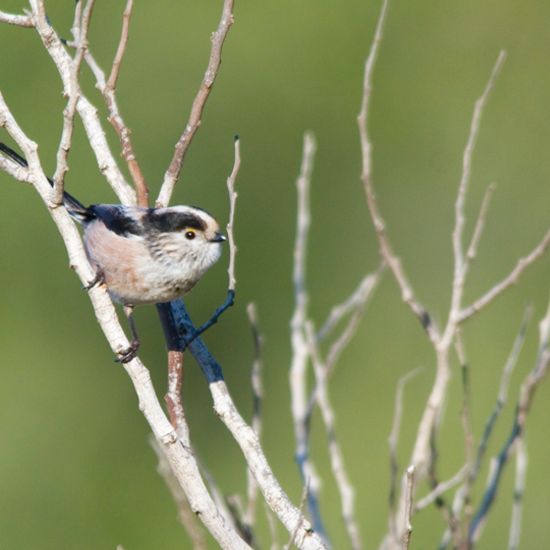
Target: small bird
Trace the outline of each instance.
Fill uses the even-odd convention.
[[[96,277],[88,286],[104,283],[113,300],[122,304],[129,320],[133,338],[130,348],[121,353],[118,361],[127,362],[134,358],[139,347],[139,340],[132,314],[134,305],[168,302],[181,297],[190,291],[206,272],[220,257],[223,243],[227,238],[220,232],[219,223],[203,209],[189,206],[177,206],[162,208],[146,208],[134,206],[95,204],[87,207],[68,193],[64,192],[64,204],[69,214],[83,226],[83,238],[86,252],[91,263],[96,270]],[[0,150],[19,165],[27,168],[28,162],[5,144],[0,143]]]

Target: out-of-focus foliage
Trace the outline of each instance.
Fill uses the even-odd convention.
[[[236,234],[239,246],[237,304],[205,338],[223,365],[230,389],[243,413],[250,414],[249,373],[253,348],[245,313],[246,303],[256,300],[265,334],[265,450],[277,475],[296,502],[302,491],[295,466],[287,378],[290,354],[288,322],[292,311],[291,263],[295,217],[295,177],[298,171],[303,131],[311,128],[319,140],[312,192],[313,221],[308,266],[312,315],[320,324],[332,304],[348,295],[362,276],[377,266],[377,248],[359,181],[360,159],[356,125],[363,68],[380,2],[318,0],[255,2],[243,1],[236,4],[236,21],[225,46],[222,69],[199,132],[188,155],[173,203],[198,204],[227,220],[225,179],[231,168],[234,133],[243,139]],[[550,194],[550,72],[548,63],[550,4],[542,0],[444,2],[392,2],[375,77],[371,116],[375,184],[392,240],[421,299],[443,323],[450,297],[452,208],[472,110],[501,47],[509,56],[485,113],[475,158],[467,210],[470,231],[483,192],[490,182],[498,183],[484,237],[466,289],[468,302],[504,275],[547,229]],[[1,174],[0,179],[0,363],[0,547],[5,548],[112,548],[121,543],[128,550],[189,548],[170,498],[155,470],[155,456],[148,444],[148,430],[125,372],[114,363],[54,227],[34,191]],[[419,365],[424,371],[407,388],[399,459],[405,466],[420,414],[434,376],[434,357],[418,324],[404,305],[390,276],[386,275],[352,345],[344,355],[331,382],[339,435],[357,494],[357,511],[364,539],[374,548],[385,531],[389,471],[386,444],[396,380]],[[157,191],[207,62],[210,32],[216,27],[222,2],[160,2],[136,2],[128,49],[119,83],[118,98],[151,190]],[[33,30],[1,26],[0,88],[23,128],[39,144],[43,165],[53,171],[64,105],[57,73]],[[478,437],[495,401],[500,372],[527,304],[534,304],[536,319],[542,315],[548,298],[550,260],[546,257],[525,275],[520,284],[467,325],[464,333],[471,370],[473,430]],[[206,384],[189,359],[184,392],[193,442],[225,493],[243,493],[246,473],[237,447],[213,414]],[[524,514],[524,548],[535,548],[550,535],[545,511],[550,507],[549,446],[547,440],[548,388],[542,387],[528,423],[529,468]],[[78,122],[66,183],[70,191],[87,203],[116,200],[99,173]],[[456,369],[439,441],[441,477],[453,475],[463,460],[464,444],[460,426],[461,384]],[[106,70],[116,50],[124,1],[97,2],[89,38],[92,50]],[[314,417],[312,446],[326,481],[320,502],[335,548],[347,547],[334,484],[329,480],[324,434],[318,417]],[[165,384],[165,353],[154,307],[142,307],[136,314],[143,341],[142,355],[161,394]],[[514,468],[508,467],[481,546],[502,549],[507,539]],[[186,300],[196,320],[204,320],[225,295],[226,275],[222,261]],[[494,453],[507,435],[519,384],[534,362],[537,330],[533,322],[512,386],[509,403],[489,450]],[[412,548],[434,547],[443,527],[441,516],[431,509],[416,517]],[[46,2],[52,25],[68,37],[74,2]],[[87,95],[104,111],[87,69],[82,69]],[[2,10],[20,12],[26,3],[4,0]],[[268,541],[263,519],[259,537]],[[107,128],[115,152],[117,140]]]

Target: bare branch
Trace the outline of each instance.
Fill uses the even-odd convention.
[[[10,14],[5,12],[0,12],[0,23],[5,23],[13,25],[18,26],[29,28],[33,27],[34,25],[33,21],[31,16],[27,15],[14,14]]]
[[[168,385],[167,392],[165,396],[165,401],[167,406],[170,422],[180,437],[189,437],[182,399],[182,389],[184,373],[183,363],[184,357],[182,352],[175,350],[168,350]]]
[[[367,275],[362,279],[357,287],[349,297],[339,304],[333,306],[325,322],[321,325],[321,329],[318,331],[317,338],[320,341],[324,340],[334,329],[341,321],[344,317],[362,306],[369,296],[376,282],[377,276],[384,268],[383,264],[376,273]]]
[[[465,442],[465,460],[467,465],[471,468],[473,462],[474,448],[474,436],[472,428],[471,411],[470,368],[469,364],[466,358],[460,327],[457,326],[455,336],[455,347],[458,356],[461,372],[463,396],[461,411],[461,419]]]
[[[331,469],[339,491],[341,500],[341,513],[351,546],[355,550],[360,550],[362,546],[359,528],[355,516],[355,492],[348,475],[344,460],[343,453],[336,434],[336,424],[334,410],[329,396],[327,380],[328,368],[323,363],[317,345],[312,323],[307,323],[305,327],[307,342],[313,365],[316,383],[316,398],[324,422],[327,435]]]
[[[134,191],[126,182],[111,153],[95,108],[82,94],[78,100],[76,108],[82,120],[88,139],[96,157],[100,171],[106,178],[122,204],[135,204],[136,198]],[[46,17],[43,0],[30,0],[32,11],[32,19],[43,44],[59,72],[65,92],[69,97],[68,91],[70,87],[71,73],[71,59],[59,37],[49,23]]]
[[[461,323],[468,319],[490,303],[504,291],[518,282],[524,271],[529,267],[544,254],[550,245],[550,229],[536,247],[526,256],[519,259],[515,267],[507,276],[469,306],[461,310],[457,322]]]
[[[479,539],[498,490],[502,473],[516,444],[523,436],[528,415],[537,389],[546,375],[550,365],[550,301],[546,314],[539,324],[539,346],[537,358],[535,365],[524,381],[520,389],[516,412],[510,433],[499,453],[493,460],[486,488],[481,502],[470,525],[468,535],[468,543],[471,544]]]
[[[397,477],[399,468],[397,457],[397,447],[399,439],[401,423],[403,411],[403,397],[405,386],[416,376],[423,370],[419,368],[417,368],[399,378],[396,387],[394,405],[394,411],[392,425],[388,439],[388,443],[390,459],[390,495],[389,497],[390,511],[394,512],[395,508]],[[390,518],[390,528],[395,533],[395,522]]]
[[[137,193],[137,201],[140,206],[147,207],[149,203],[149,191],[143,174],[134,152],[131,136],[131,131],[125,123],[119,109],[116,97],[116,87],[123,57],[125,53],[128,39],[130,19],[133,7],[133,0],[128,0],[123,15],[123,21],[121,35],[109,78],[106,80],[105,74],[90,51],[86,51],[85,59],[96,80],[96,87],[102,94],[109,114],[108,120],[118,135],[122,151],[122,156],[126,162]]]
[[[71,64],[68,85],[65,92],[68,96],[68,102],[63,112],[64,123],[60,142],[57,153],[57,164],[53,179],[52,204],[57,205],[63,204],[64,179],[68,169],[68,156],[72,142],[74,120],[77,105],[81,92],[78,80],[80,67],[87,47],[87,36],[94,4],[94,0],[88,0],[82,14],[81,2],[77,3],[75,9],[75,18],[73,26],[74,37],[77,44],[76,54]]]
[[[113,63],[110,75],[106,84],[106,89],[109,91],[115,91],[123,57],[124,56],[128,40],[130,20],[133,8],[133,0],[128,0],[123,14],[123,18],[121,34],[119,42]]]
[[[519,546],[521,531],[521,527],[523,503],[523,498],[525,487],[526,474],[528,458],[524,438],[519,438],[516,444],[516,466],[514,492],[513,498],[512,513],[509,536],[508,550],[517,550]]]
[[[446,347],[450,344],[454,336],[458,320],[466,277],[469,267],[469,261],[464,256],[462,239],[465,222],[465,203],[470,179],[472,159],[479,130],[482,115],[490,93],[494,86],[497,77],[506,58],[505,52],[501,51],[493,68],[487,84],[482,94],[476,101],[472,118],[470,130],[463,156],[463,164],[462,173],[455,204],[455,224],[452,235],[452,241],[454,260],[454,269],[450,309],[446,326],[442,338],[441,346]]]
[[[0,155],[0,170],[1,170],[7,173],[15,179],[21,182],[28,183],[32,183],[30,172],[28,169],[13,162],[2,155]]]
[[[227,187],[229,195],[230,207],[229,220],[227,226],[227,233],[229,245],[230,257],[228,269],[229,285],[229,290],[235,290],[236,283],[235,272],[235,260],[237,249],[235,242],[233,230],[236,202],[238,194],[235,190],[235,183],[239,170],[241,161],[240,152],[240,141],[238,137],[236,137],[234,147],[235,154],[234,161],[234,165],[231,173],[227,180]]]
[[[483,232],[487,211],[493,194],[496,188],[496,184],[490,184],[486,190],[481,204],[473,234],[469,245],[467,251],[466,257],[469,262],[471,262],[475,259],[480,239]]]
[[[338,338],[334,341],[330,347],[326,357],[325,365],[328,376],[332,373],[336,365],[341,354],[351,341],[357,330],[367,305],[368,301],[372,295],[380,279],[382,268],[367,277],[368,282],[363,289],[363,293],[356,305],[356,309],[348,321]]]
[[[262,403],[263,395],[262,372],[263,368],[262,355],[262,349],[263,337],[260,331],[256,305],[253,302],[247,305],[247,312],[252,332],[254,347],[254,359],[251,371],[251,383],[253,398],[253,405],[252,428],[256,434],[259,440],[261,440],[262,424]],[[247,468],[247,506],[243,517],[246,524],[251,528],[255,526],[258,486],[251,472]]]
[[[112,66],[110,75],[102,90],[98,79],[98,87],[104,96],[109,113],[109,121],[112,125],[120,139],[122,150],[122,156],[126,162],[136,190],[138,205],[145,207],[149,206],[149,190],[142,171],[135,155],[131,139],[131,132],[123,120],[118,108],[116,97],[116,87],[123,57],[125,53],[128,40],[130,19],[133,7],[133,0],[128,0],[123,15],[122,29],[119,43]]]
[[[183,161],[188,148],[201,123],[202,114],[219,70],[223,45],[229,30],[234,20],[233,15],[234,0],[224,0],[222,15],[217,29],[212,36],[212,47],[207,68],[198,92],[193,102],[189,119],[184,131],[175,146],[175,153],[165,174],[163,184],[156,202],[156,206],[167,206],[169,202],[180,173]]]
[[[309,486],[307,479],[304,485],[300,502],[300,508],[299,506],[300,513],[303,517],[305,505],[307,501],[307,497],[309,488]],[[298,531],[299,524],[297,524],[297,528],[292,531],[289,541],[283,548],[285,550],[290,550],[295,542]]]
[[[413,504],[414,482],[415,468],[413,464],[407,468],[406,475],[406,490],[405,495],[406,495],[405,520],[404,522],[405,526],[405,531],[402,538],[403,544],[403,550],[408,550],[412,532],[412,526],[411,519],[412,521]]]
[[[443,482],[438,483],[434,489],[424,497],[416,502],[414,506],[414,511],[417,512],[429,506],[445,493],[464,481],[468,473],[468,466],[464,465],[453,477]]]
[[[215,412],[228,428],[240,447],[266,501],[291,534],[296,529],[298,529],[294,543],[300,548],[306,550],[315,550],[327,548],[321,538],[312,528],[310,524],[290,501],[275,477],[263,453],[258,439],[254,431],[245,422],[237,410],[230,396],[226,384],[221,380],[209,383],[209,388],[213,398]]]
[[[403,301],[408,304],[427,332],[430,339],[434,344],[438,339],[438,332],[427,311],[416,298],[412,287],[404,271],[400,261],[393,251],[387,234],[384,220],[379,209],[372,181],[372,147],[368,132],[368,120],[369,108],[372,91],[372,76],[378,53],[380,43],[382,39],[384,23],[388,8],[389,0],[384,0],[377,24],[374,38],[365,65],[361,108],[357,119],[361,144],[362,158],[362,171],[361,178],[363,183],[370,215],[376,232],[380,249],[380,254],[390,269],[401,291]]]
[[[318,497],[321,481],[309,456],[309,433],[308,420],[309,416],[307,378],[307,365],[309,354],[305,333],[308,297],[306,285],[306,259],[308,234],[310,223],[310,214],[309,191],[316,147],[314,136],[310,132],[304,135],[302,158],[300,171],[296,184],[298,196],[296,237],[294,251],[293,283],[294,287],[295,307],[290,324],[292,355],[289,376],[291,399],[291,409],[293,420],[296,445],[295,456],[303,482],[307,480],[309,485],[308,498],[309,509],[316,531],[324,532],[323,523],[319,512]]]

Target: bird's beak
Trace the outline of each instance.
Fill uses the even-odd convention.
[[[223,242],[227,240],[226,236],[219,232],[216,232],[213,238],[209,240],[211,241],[209,242],[218,243]]]

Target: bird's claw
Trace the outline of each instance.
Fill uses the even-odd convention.
[[[98,269],[95,276],[88,284],[83,287],[83,290],[89,291],[95,287],[98,286],[105,284],[105,277],[102,271]]]
[[[127,363],[135,359],[141,343],[137,340],[133,340],[130,344],[130,346],[122,351],[118,352],[116,359],[115,357],[115,362],[123,364]]]

